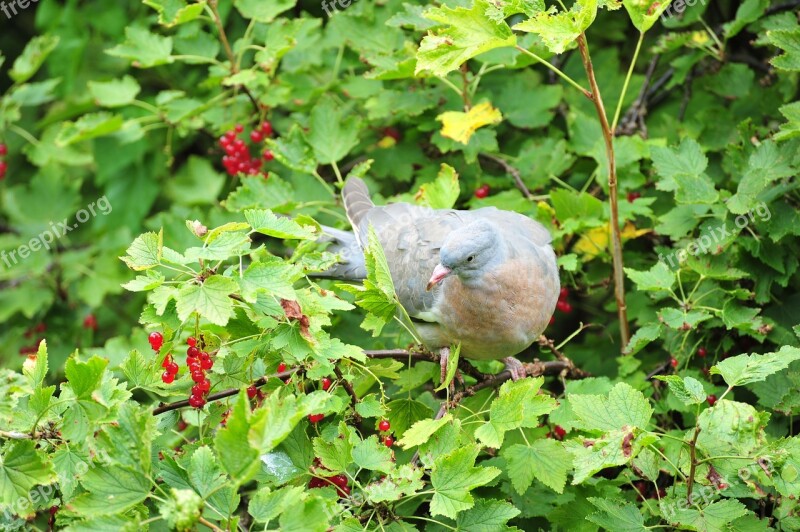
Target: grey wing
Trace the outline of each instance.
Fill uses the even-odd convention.
[[[358,230],[365,243],[370,223],[374,227],[382,245],[389,265],[396,291],[401,303],[411,317],[418,317],[432,308],[435,304],[439,290],[426,291],[426,286],[432,272],[439,260],[439,251],[444,241],[451,231],[466,222],[459,211],[451,210],[435,210],[419,206],[402,203],[372,208],[362,220]]]

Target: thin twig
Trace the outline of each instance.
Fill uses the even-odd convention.
[[[352,385],[349,381],[345,379],[341,371],[338,367],[334,366],[334,371],[339,381],[340,381],[350,397],[354,413],[354,420],[356,423],[360,423],[362,417],[356,412],[356,407],[359,401],[359,399]]]
[[[272,378],[284,378],[290,376],[299,371],[299,368],[293,368],[289,370],[261,377],[253,382],[251,386],[260,387],[265,385],[268,380]],[[153,410],[153,415],[159,415],[163,413],[189,406],[189,400],[183,400],[172,403],[163,404]],[[238,394],[241,388],[233,388],[209,395],[206,399],[207,403],[217,400],[233,396]]]
[[[695,477],[696,469],[698,463],[696,457],[696,446],[699,434],[701,430],[699,425],[696,425],[694,434],[690,444],[690,458],[691,462],[689,475],[687,479],[687,500],[690,506],[692,503],[692,494]]]
[[[207,520],[201,516],[201,517],[198,518],[198,521],[205,526],[209,528],[214,532],[224,532],[223,530]]]
[[[519,170],[512,166],[502,158],[492,154],[482,153],[480,155],[495,162],[504,168],[513,178],[517,187],[528,200],[533,199],[533,196],[526,186],[521,178]]]
[[[619,221],[616,165],[613,141],[613,133],[609,125],[598,84],[596,80],[585,35],[583,32],[578,38],[578,44],[586,73],[590,83],[592,99],[595,106],[602,130],[608,162],[609,182],[609,196],[611,211],[612,255],[616,301],[620,325],[621,351],[627,346],[630,337],[625,298],[624,277],[621,235]]]

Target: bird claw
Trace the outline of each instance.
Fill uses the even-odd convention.
[[[503,359],[505,365],[505,369],[511,373],[511,377],[513,381],[516,381],[527,377],[527,373],[525,367],[522,362],[517,359],[513,357],[508,357]]]

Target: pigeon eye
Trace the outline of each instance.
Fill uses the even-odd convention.
[[[474,260],[474,256],[472,255],[467,257],[467,262],[472,262]]]

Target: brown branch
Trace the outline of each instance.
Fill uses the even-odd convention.
[[[618,316],[620,324],[621,352],[623,352],[628,343],[630,336],[625,299],[624,278],[621,234],[619,222],[617,180],[615,155],[613,143],[613,133],[610,128],[598,84],[596,80],[585,36],[583,32],[578,38],[578,44],[586,73],[591,87],[592,99],[595,106],[602,130],[608,162],[609,182],[609,195],[611,211],[612,254],[613,264],[615,296],[618,310]]]
[[[356,409],[359,399],[351,383],[345,379],[341,371],[338,367],[334,366],[334,371],[337,377],[351,398],[351,401],[354,413],[354,420],[357,424],[361,422],[361,416],[357,413]]]
[[[695,477],[697,463],[696,454],[696,446],[699,434],[701,430],[698,424],[696,425],[693,437],[690,443],[690,458],[691,462],[689,475],[687,479],[687,500],[689,505],[692,506],[692,494]]]
[[[236,59],[229,42],[218,9],[218,0],[209,0],[208,5],[212,13],[212,18],[217,29],[227,57],[230,63],[230,68],[231,74],[236,74],[238,70]],[[248,97],[255,108],[256,113],[260,113],[261,109],[259,104],[247,87],[241,84],[237,85]]]
[[[461,66],[460,71],[462,79],[462,98],[464,105],[465,111],[469,111],[472,107],[468,91],[469,87],[469,83],[467,78],[468,70],[467,63],[463,63]]]
[[[480,155],[495,162],[504,168],[513,178],[517,187],[528,200],[533,199],[533,196],[522,180],[519,170],[518,170],[499,157],[488,153],[481,153]]]
[[[290,376],[299,371],[299,368],[292,368],[292,369],[282,372],[264,376],[254,381],[251,385],[258,387],[265,385],[268,380],[272,378],[284,378]],[[189,400],[182,400],[173,403],[163,404],[153,410],[154,416],[167,412],[189,406]],[[207,403],[217,400],[233,396],[238,394],[241,388],[232,388],[209,395],[206,399]]]

